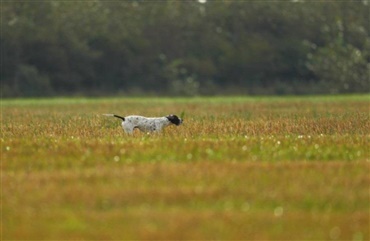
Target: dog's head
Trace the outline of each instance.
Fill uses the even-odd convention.
[[[177,116],[172,114],[165,117],[173,124],[177,125],[177,126],[181,124],[181,123],[184,121]]]

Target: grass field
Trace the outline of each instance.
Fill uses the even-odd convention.
[[[1,121],[1,240],[172,240],[341,240],[369,240],[370,143],[369,96],[347,96],[325,97],[252,98],[248,97],[182,98],[135,98],[2,100]],[[133,114],[160,116],[185,112],[184,124],[178,127],[170,126],[161,134],[148,134],[136,132],[132,137],[123,133],[118,119],[101,116],[102,113]]]

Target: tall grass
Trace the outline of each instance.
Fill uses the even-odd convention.
[[[2,238],[6,240],[55,239],[113,240],[136,239],[330,239],[369,240],[369,138],[369,97],[351,97],[323,98],[239,98],[153,99],[138,98],[118,99],[81,99],[7,100],[2,102],[1,148],[2,196]],[[134,133],[132,137],[123,133],[119,120],[102,116],[102,113],[133,114],[160,116],[185,112],[185,123],[180,127],[170,126],[161,134]]]

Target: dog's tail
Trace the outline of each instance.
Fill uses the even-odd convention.
[[[102,114],[105,116],[109,116],[118,118],[122,120],[123,121],[125,121],[125,118],[114,114]]]

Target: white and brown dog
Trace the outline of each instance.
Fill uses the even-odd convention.
[[[129,134],[132,134],[135,128],[138,128],[140,131],[145,132],[160,132],[163,128],[172,124],[173,124],[177,126],[181,124],[183,122],[182,119],[175,115],[170,115],[163,117],[147,117],[135,115],[132,115],[124,117],[113,114],[103,114],[106,116],[110,116],[118,118],[122,120],[122,127],[125,132]]]

